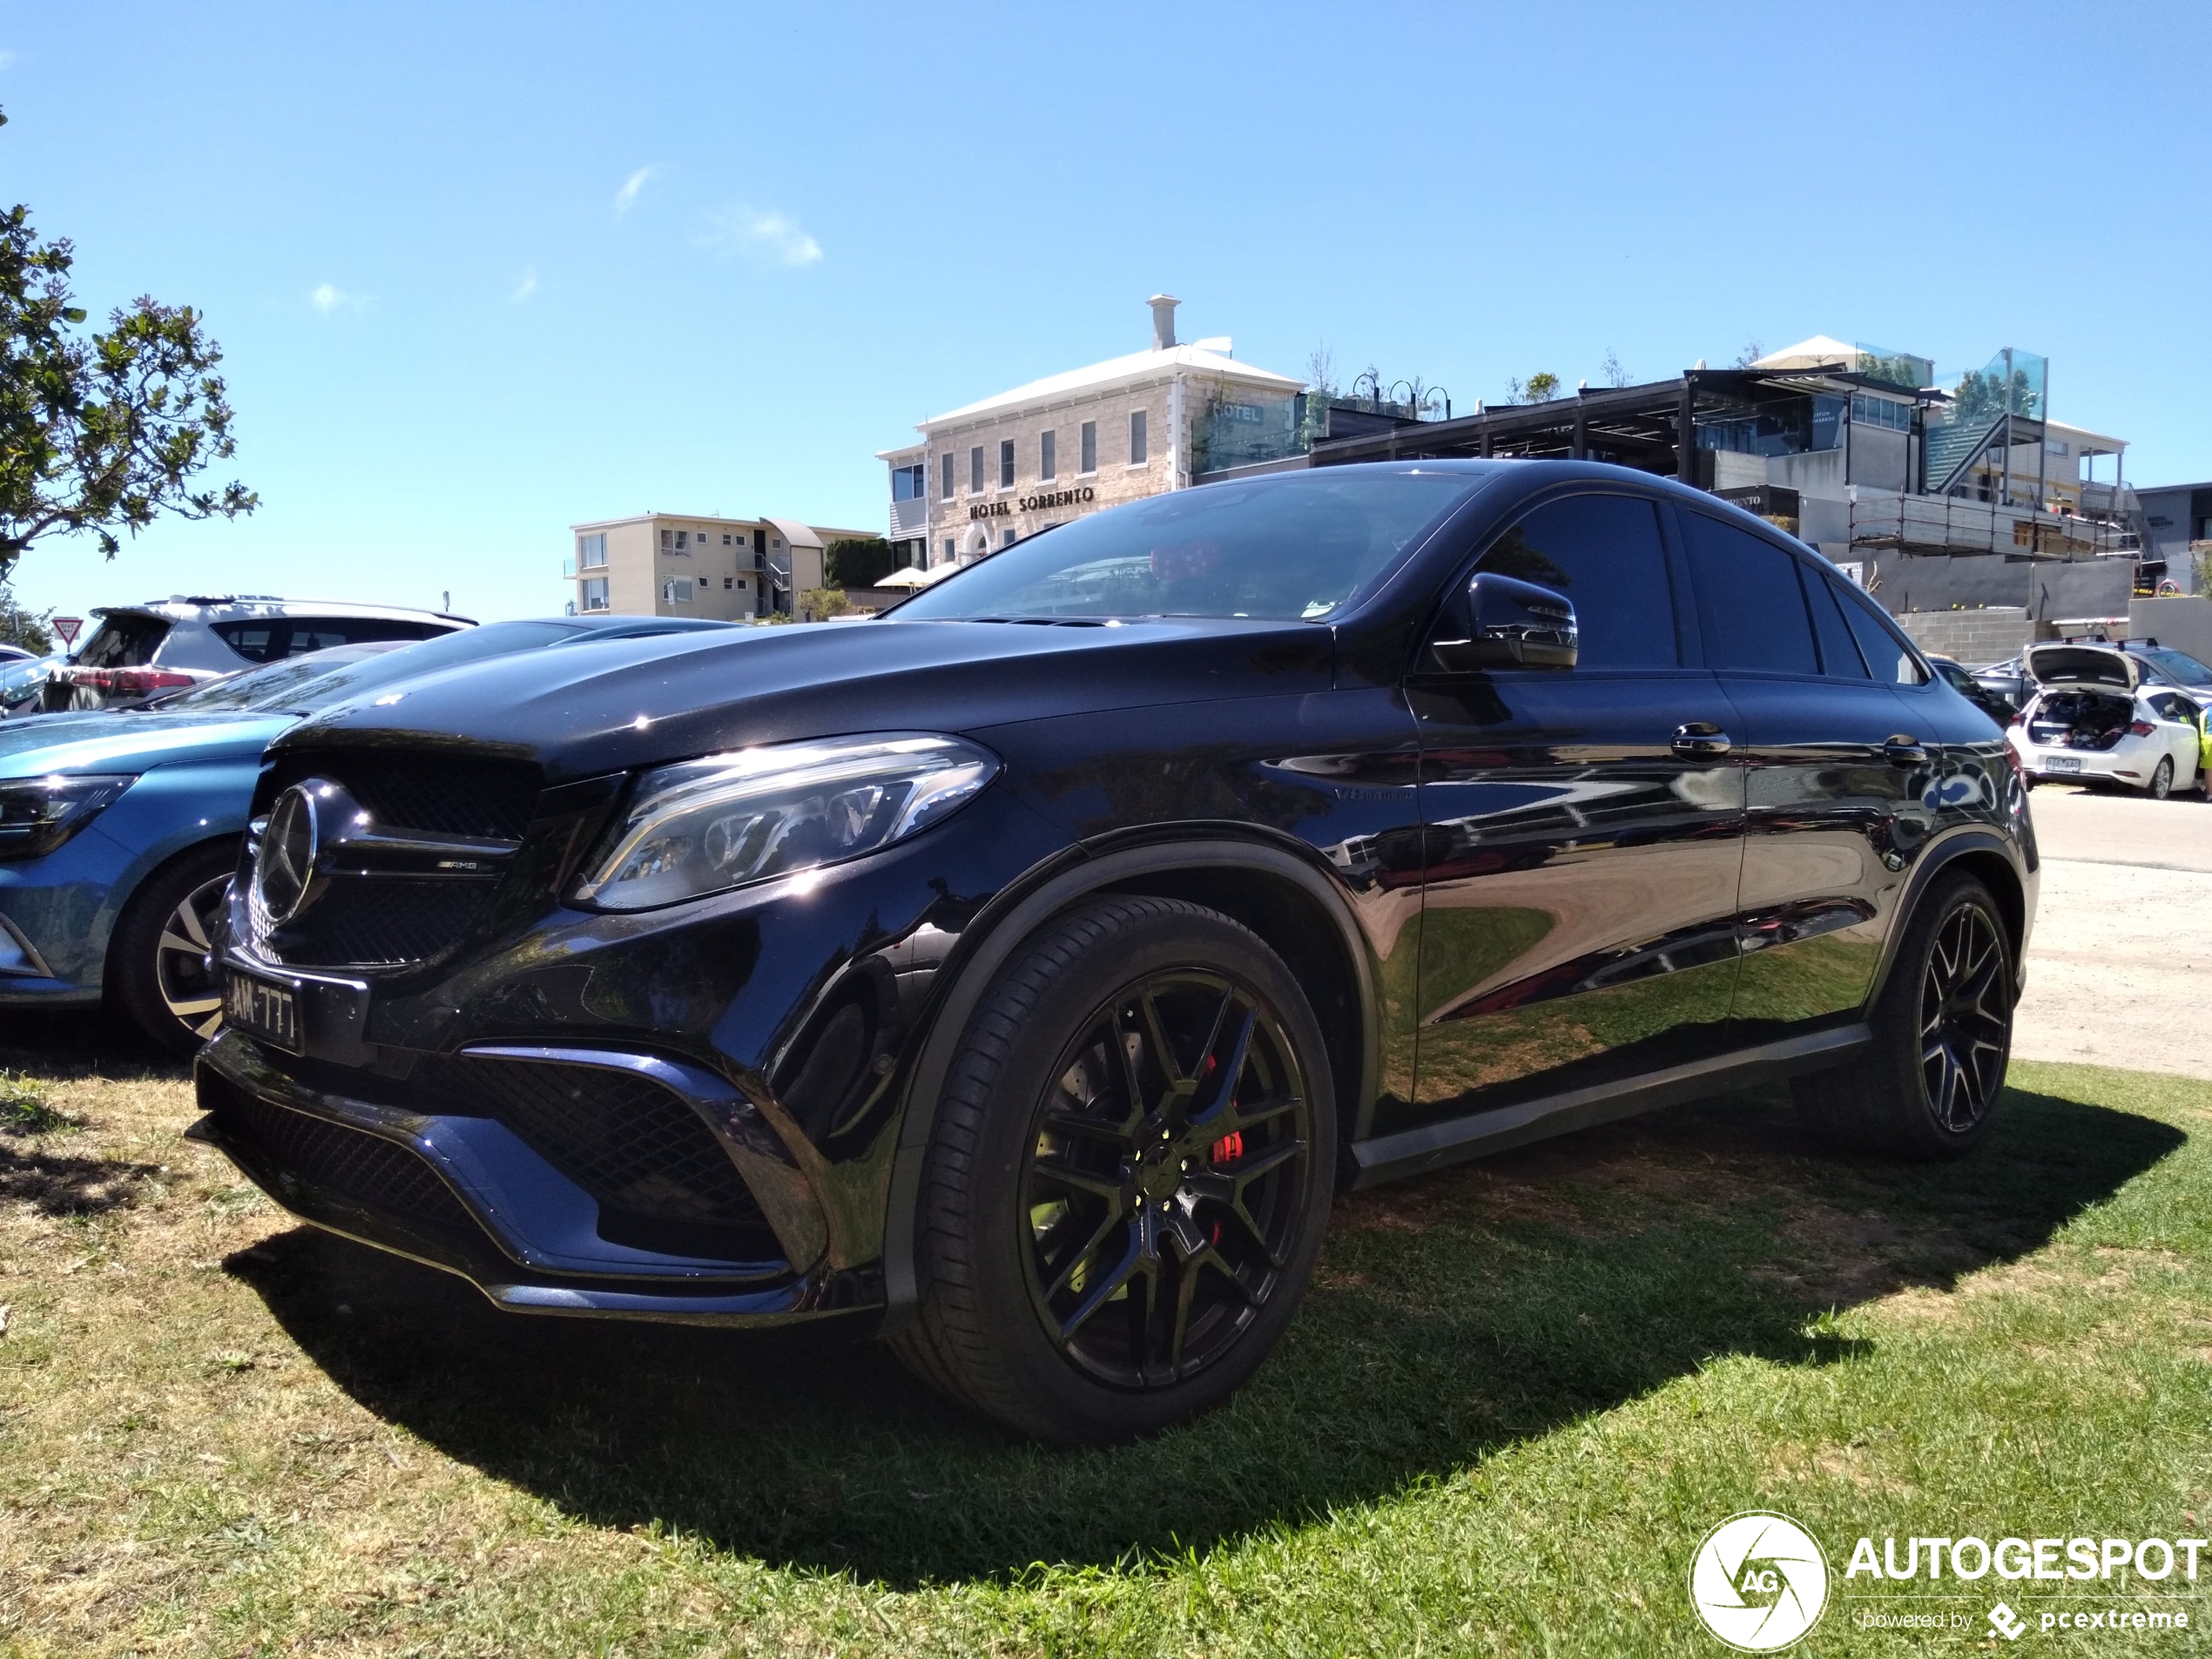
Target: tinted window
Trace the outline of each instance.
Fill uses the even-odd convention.
[[[450,631],[435,625],[404,620],[356,617],[293,617],[286,654],[293,655],[352,644],[393,640],[413,641],[435,637]]]
[[[232,650],[250,662],[261,663],[273,661],[284,655],[284,642],[288,631],[288,624],[281,620],[218,624],[214,631]]]
[[[1562,594],[1575,605],[1580,637],[1578,667],[1595,671],[1670,668],[1679,665],[1670,586],[1654,505],[1626,496],[1574,496],[1541,507],[1498,538],[1477,562],[1475,569],[1535,583]],[[1466,637],[1464,625],[1452,637]]]
[[[81,665],[101,668],[138,667],[148,664],[170,628],[169,621],[157,617],[140,615],[112,615],[103,619],[97,630],[71,660]]]
[[[2197,659],[2185,653],[2168,648],[2153,648],[2141,651],[2139,655],[2155,664],[2174,681],[2183,684],[2212,685],[2212,671]]]
[[[1824,673],[1831,677],[1866,678],[1870,672],[1843,617],[1840,600],[1831,582],[1808,572],[1805,583]]]
[[[1698,599],[1706,660],[1715,669],[1805,674],[1818,672],[1812,631],[1797,573],[1798,562],[1791,553],[1757,536],[1696,512],[1682,514]]]
[[[1356,472],[1325,469],[1170,493],[1085,516],[989,556],[921,591],[889,614],[900,620],[1058,616],[1138,617],[1154,615],[1324,620],[1370,580],[1396,567],[1436,520],[1482,483],[1465,475]]]
[[[1846,620],[1876,679],[1902,685],[1924,685],[1927,678],[1908,644],[1888,620],[1854,589],[1838,587],[1835,590]]]
[[[421,643],[368,642],[307,657],[298,656],[172,696],[155,705],[163,710],[185,709],[310,712],[391,683],[488,658],[578,638],[602,637],[558,622],[515,621],[455,631]]]

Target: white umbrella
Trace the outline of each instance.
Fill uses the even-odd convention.
[[[918,588],[928,585],[952,573],[955,566],[942,565],[928,570],[921,570],[907,567],[895,570],[872,584],[878,588]]]

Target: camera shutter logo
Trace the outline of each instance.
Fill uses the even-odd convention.
[[[1710,1633],[1728,1645],[1745,1652],[1774,1652],[1795,1644],[1817,1623],[1828,1602],[1829,1570],[1819,1544],[1805,1528],[1789,1518],[1769,1512],[1749,1512],[1730,1517],[1709,1533],[1692,1560],[1689,1587],[1692,1606]]]

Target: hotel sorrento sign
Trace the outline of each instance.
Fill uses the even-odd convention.
[[[1013,502],[1000,501],[972,505],[968,509],[970,521],[1011,516],[1015,509],[1024,512],[1048,510],[1062,507],[1089,505],[1095,499],[1095,489],[1088,485],[1070,489],[1041,492],[1021,497]]]

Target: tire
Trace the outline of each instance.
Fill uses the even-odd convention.
[[[238,849],[234,843],[199,847],[170,861],[141,885],[123,912],[110,946],[106,984],[116,1008],[152,1042],[172,1055],[188,1059],[221,1026],[219,988],[196,958],[208,945],[207,925],[220,907],[225,888],[237,863]]]
[[[938,1105],[922,1174],[916,1244],[919,1310],[892,1343],[913,1371],[948,1396],[1028,1435],[1059,1444],[1110,1442],[1150,1433],[1219,1405],[1250,1378],[1276,1345],[1312,1275],[1333,1190],[1338,1135],[1330,1062],[1317,1020],[1290,969],[1251,932],[1220,914],[1181,900],[1125,896],[1088,902],[1045,925],[995,980],[968,1024]]]
[[[1914,912],[1872,1015],[1873,1046],[1849,1065],[1793,1080],[1799,1107],[1833,1140],[1850,1148],[1922,1162],[1964,1155],[1985,1136],[2002,1092],[2009,1054],[2014,993],[2006,927],[1986,888],[1975,878],[1962,873],[1939,880]]]
[[[2165,800],[2171,793],[2174,769],[2171,756],[2161,758],[2147,786],[2147,792],[2149,798],[2155,800]]]

